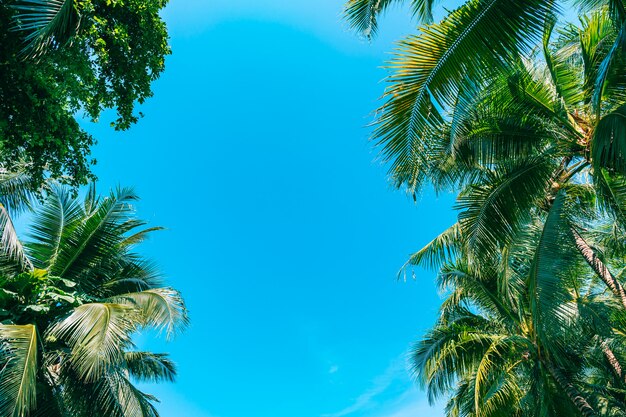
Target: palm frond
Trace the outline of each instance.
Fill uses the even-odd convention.
[[[428,23],[432,22],[433,16],[433,7],[437,0],[350,0],[345,4],[344,11],[344,16],[349,25],[359,33],[370,39],[376,36],[378,29],[378,19],[391,5],[401,3],[410,3],[414,15],[422,22]]]
[[[345,4],[344,14],[346,19],[351,27],[367,38],[371,38],[376,35],[378,28],[378,16],[393,3],[397,3],[399,0],[350,0]]]
[[[101,201],[95,201],[87,200],[84,209],[85,217],[80,220],[80,224],[63,236],[60,250],[54,262],[49,268],[51,274],[68,278],[75,277],[103,259],[115,256],[120,248],[119,244],[124,240],[124,234],[145,223],[134,219],[134,210],[130,203],[139,199],[131,188],[120,188]]]
[[[605,169],[601,169],[594,172],[594,189],[596,193],[598,202],[601,208],[608,213],[619,223],[623,226],[626,226],[626,177],[618,174],[610,175]]]
[[[460,228],[458,223],[455,223],[417,252],[411,255],[407,262],[402,267],[398,274],[406,273],[406,268],[410,266],[425,266],[432,269],[438,269],[445,263],[452,262],[459,249],[461,243]]]
[[[546,65],[553,85],[558,96],[562,101],[565,107],[572,109],[579,105],[583,98],[583,91],[580,77],[576,66],[572,64],[572,53],[570,45],[564,45],[555,51],[552,50],[550,43],[552,34],[557,21],[557,20],[548,21],[544,34],[542,48]]]
[[[168,340],[186,328],[189,324],[189,320],[184,302],[179,292],[171,288],[152,288],[144,291],[120,295],[111,299],[112,302],[126,303],[137,308],[141,313],[143,326],[152,327],[160,331],[164,331]]]
[[[439,24],[423,27],[420,35],[412,36],[401,42],[395,58],[390,65],[393,74],[387,79],[391,84],[385,94],[386,101],[380,110],[374,136],[382,148],[383,157],[391,163],[391,172],[402,171],[411,172],[415,156],[428,147],[428,137],[442,125],[442,110],[454,105],[457,96],[466,80],[471,79],[473,83],[481,84],[504,68],[509,68],[520,52],[530,49],[533,42],[543,30],[546,17],[553,12],[551,2],[535,0],[520,2],[513,2],[501,0],[472,0],[453,12]]]
[[[131,352],[125,352],[124,356],[127,369],[132,377],[139,381],[146,382],[155,382],[166,381],[173,382],[176,376],[176,365],[169,359],[167,354],[162,354],[149,352],[133,351]]]
[[[530,212],[546,195],[550,179],[555,169],[554,163],[550,158],[540,157],[509,166],[500,167],[490,174],[487,182],[480,185],[470,186],[458,199],[457,208],[462,210],[459,216],[459,223],[468,253],[475,261],[492,259],[499,249],[508,244],[520,228],[524,220],[529,218]]]
[[[555,199],[544,222],[540,227],[540,236],[535,248],[530,271],[528,275],[528,289],[529,305],[535,321],[537,331],[540,332],[545,329],[538,325],[545,319],[553,319],[569,320],[575,314],[576,306],[572,302],[569,292],[566,279],[576,264],[577,255],[575,250],[575,246],[571,238],[570,227],[566,209],[566,197],[564,192],[560,192]]]
[[[77,3],[73,0],[18,0],[14,7],[19,12],[15,18],[15,29],[25,33],[25,46],[22,52],[30,56],[35,56],[46,52],[46,49],[66,44],[76,32],[80,23],[80,16],[77,9]]]
[[[602,118],[598,123],[593,136],[591,147],[591,153],[593,165],[596,172],[606,169],[610,172],[616,172],[622,174],[626,174],[626,104],[621,106],[614,111]]]
[[[35,409],[37,392],[36,388],[37,360],[37,333],[34,325],[0,325],[0,417],[26,417]]]
[[[124,358],[124,349],[132,346],[131,335],[138,327],[140,320],[133,308],[126,305],[107,303],[92,303],[79,306],[67,317],[53,325],[46,334],[46,338],[52,341],[56,340],[64,342],[72,351],[70,360],[73,367],[83,381],[92,382],[100,378],[115,365],[121,363]]]
[[[127,373],[119,369],[115,369],[92,382],[86,383],[84,381],[65,378],[63,382],[68,389],[63,392],[66,403],[70,404],[71,415],[90,417],[91,416],[124,417],[158,417],[159,415],[153,403],[159,401],[154,397],[141,391],[130,381]]]
[[[30,209],[36,197],[36,193],[34,189],[34,182],[32,177],[24,172],[20,171],[16,172],[12,172],[4,170],[0,170],[0,204],[4,205],[11,215],[16,215],[21,213],[25,210]]]
[[[17,233],[10,215],[6,207],[0,204],[0,254],[10,262],[14,262],[20,271],[33,271],[33,265],[26,253]]]

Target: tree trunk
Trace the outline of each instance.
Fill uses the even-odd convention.
[[[593,250],[573,227],[571,229],[577,248],[586,261],[607,286],[621,302],[624,308],[626,308],[626,292],[619,282],[613,275],[602,261],[598,258]]]
[[[542,361],[542,362],[548,370],[556,382],[565,392],[568,397],[584,417],[595,417],[596,415],[594,410],[574,385],[570,383],[564,375],[557,369],[549,363]]]
[[[614,276],[607,267],[597,256],[593,250],[575,229],[571,226],[571,231],[578,249],[586,261],[612,292],[621,302],[623,307],[626,309],[626,292],[620,282]],[[603,352],[617,376],[621,379],[623,374],[622,367],[617,358],[606,342],[605,340],[602,344]]]
[[[621,379],[623,374],[621,365],[619,361],[612,350],[608,345],[607,341],[605,339],[601,344],[602,349],[605,356],[608,361],[609,362],[618,378]]]

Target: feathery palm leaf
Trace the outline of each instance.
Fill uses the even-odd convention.
[[[139,324],[139,318],[132,308],[125,305],[106,303],[91,303],[82,305],[74,309],[70,315],[57,323],[46,332],[46,339],[53,341],[61,341],[67,344],[72,350],[71,364],[83,381],[92,382],[103,376],[114,364],[123,361],[124,349],[132,346],[131,335],[136,329]]]
[[[0,417],[25,417],[36,408],[37,360],[37,333],[34,325],[0,325],[0,393]]]
[[[74,0],[19,0],[14,7],[20,12],[16,18],[16,29],[25,32],[25,45],[23,52],[30,56],[34,56],[45,53],[46,49],[67,43],[76,32],[80,23],[80,16],[77,9],[77,5]]]
[[[178,291],[171,288],[154,288],[139,292],[123,294],[112,299],[113,302],[126,303],[138,309],[141,313],[141,318],[143,325],[165,332],[167,338],[169,339],[182,331],[188,325],[189,321],[183,299]]]

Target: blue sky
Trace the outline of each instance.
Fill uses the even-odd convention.
[[[396,272],[410,254],[454,222],[451,196],[422,195],[417,205],[401,192],[393,190],[367,139],[370,116],[384,87],[382,66],[393,46],[392,41],[414,30],[407,12],[399,8],[384,20],[382,35],[371,45],[354,35],[341,20],[341,1],[174,0],[164,12],[174,53],[168,60],[165,74],[154,84],[155,96],[141,109],[147,116],[128,132],[114,133],[105,123],[85,126],[100,140],[95,152],[101,193],[118,184],[135,186],[142,199],[138,206],[139,214],[153,225],[167,226],[141,249],[157,261],[173,286],[184,292],[193,322],[188,332],[171,343],[144,338],[140,342],[156,350],[169,351],[179,366],[179,380],[174,384],[145,387],[160,398],[162,416],[211,417],[381,417],[442,416],[441,407],[429,408],[423,393],[413,385],[407,373],[406,352],[433,322],[440,301],[431,272],[417,271],[416,281],[396,282]]]

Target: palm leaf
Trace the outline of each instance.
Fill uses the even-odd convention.
[[[12,172],[0,170],[0,203],[13,215],[19,214],[25,210],[30,209],[32,204],[36,197],[34,189],[35,184],[31,176],[22,171]]]
[[[45,200],[36,210],[30,230],[30,241],[27,245],[30,254],[33,258],[38,268],[45,269],[55,264],[63,245],[63,240],[78,223],[84,214],[80,206],[72,196],[67,188],[57,185],[52,187]]]
[[[144,326],[152,327],[160,331],[164,331],[168,340],[180,332],[189,324],[187,312],[184,302],[179,292],[171,288],[156,288],[138,292],[125,294],[112,298],[111,301],[122,303],[126,302],[140,310]]]
[[[541,331],[539,324],[544,319],[554,319],[568,320],[575,314],[576,306],[571,302],[571,298],[564,281],[572,271],[572,267],[576,264],[576,253],[570,232],[570,226],[566,210],[566,197],[564,192],[560,192],[555,199],[540,230],[540,236],[535,248],[534,256],[528,278],[528,290],[529,304],[533,317],[536,322],[535,328]]]
[[[363,35],[370,39],[376,36],[378,29],[378,19],[391,5],[404,2],[401,0],[350,0],[345,4],[344,13],[345,17],[351,27]],[[433,6],[436,0],[406,0],[405,3],[410,3],[414,14],[420,21],[430,23],[433,18]]]
[[[80,23],[80,16],[77,9],[77,3],[73,0],[19,0],[13,7],[19,11],[15,19],[15,29],[25,32],[25,46],[22,53],[32,56],[42,54],[49,48],[66,44],[76,32]]]
[[[139,381],[146,382],[155,382],[166,381],[173,382],[176,375],[176,368],[173,362],[169,359],[167,354],[161,354],[149,352],[131,351],[124,354],[127,369],[132,377]]]
[[[70,361],[81,380],[88,382],[92,382],[103,376],[113,366],[122,362],[125,348],[132,346],[131,335],[137,328],[139,321],[134,309],[126,305],[107,303],[92,303],[79,306],[67,317],[50,328],[46,334],[47,340],[59,340],[67,344],[72,350]]]
[[[531,211],[541,199],[545,197],[545,192],[555,168],[552,161],[544,156],[508,166],[504,166],[491,173],[486,183],[469,187],[458,199],[457,208],[462,210],[459,216],[459,222],[468,254],[474,261],[492,259],[498,254],[498,249],[510,243],[514,236],[519,230],[524,221],[528,219]]]
[[[610,172],[616,172],[622,174],[626,174],[626,104],[621,106],[614,111],[602,118],[598,123],[593,136],[591,147],[591,155],[594,168],[596,172],[606,169]]]
[[[360,33],[369,38],[370,38],[376,35],[378,28],[378,24],[377,19],[379,14],[380,14],[392,4],[398,2],[398,0],[351,0],[346,3],[344,13],[349,25]]]
[[[78,276],[87,269],[104,259],[115,256],[120,248],[119,244],[124,238],[124,234],[136,227],[145,224],[134,219],[134,210],[130,203],[139,199],[131,188],[123,188],[111,193],[109,197],[99,201],[87,199],[84,208],[86,217],[82,219],[80,225],[74,228],[68,233],[62,237],[61,248],[55,261],[49,268],[51,274],[70,278]]]
[[[603,210],[611,215],[621,226],[626,226],[626,178],[622,175],[616,174],[611,176],[605,169],[601,169],[594,172],[594,189],[598,198],[598,203]]]
[[[24,271],[32,271],[34,266],[26,254],[23,246],[18,236],[12,220],[7,209],[0,203],[0,254],[11,262],[17,264],[19,270]]]
[[[461,242],[460,229],[459,224],[455,223],[417,252],[411,255],[409,259],[400,270],[399,275],[406,271],[407,266],[416,266],[425,265],[427,268],[436,269],[440,268],[444,263],[452,262],[458,253]]]
[[[70,405],[71,415],[83,417],[99,416],[116,417],[158,417],[158,412],[153,404],[158,399],[148,394],[144,393],[132,384],[127,373],[119,368],[105,374],[93,382],[86,382],[68,378],[64,378],[64,386],[68,388],[63,392],[65,402]]]
[[[453,105],[463,84],[469,79],[474,83],[481,84],[496,72],[508,68],[520,52],[528,50],[532,43],[543,30],[546,17],[552,13],[551,2],[536,0],[513,2],[502,0],[472,0],[453,12],[439,24],[424,27],[420,35],[412,36],[401,42],[396,57],[389,66],[395,72],[387,79],[391,84],[384,96],[387,100],[380,110],[374,137],[382,147],[382,153],[385,160],[392,161],[391,171],[411,172],[415,159],[428,145],[429,134],[440,127],[443,119],[441,111]]]
[[[16,326],[12,325],[0,325],[0,417],[25,417],[35,409],[36,405],[37,344],[37,332],[33,325]]]

